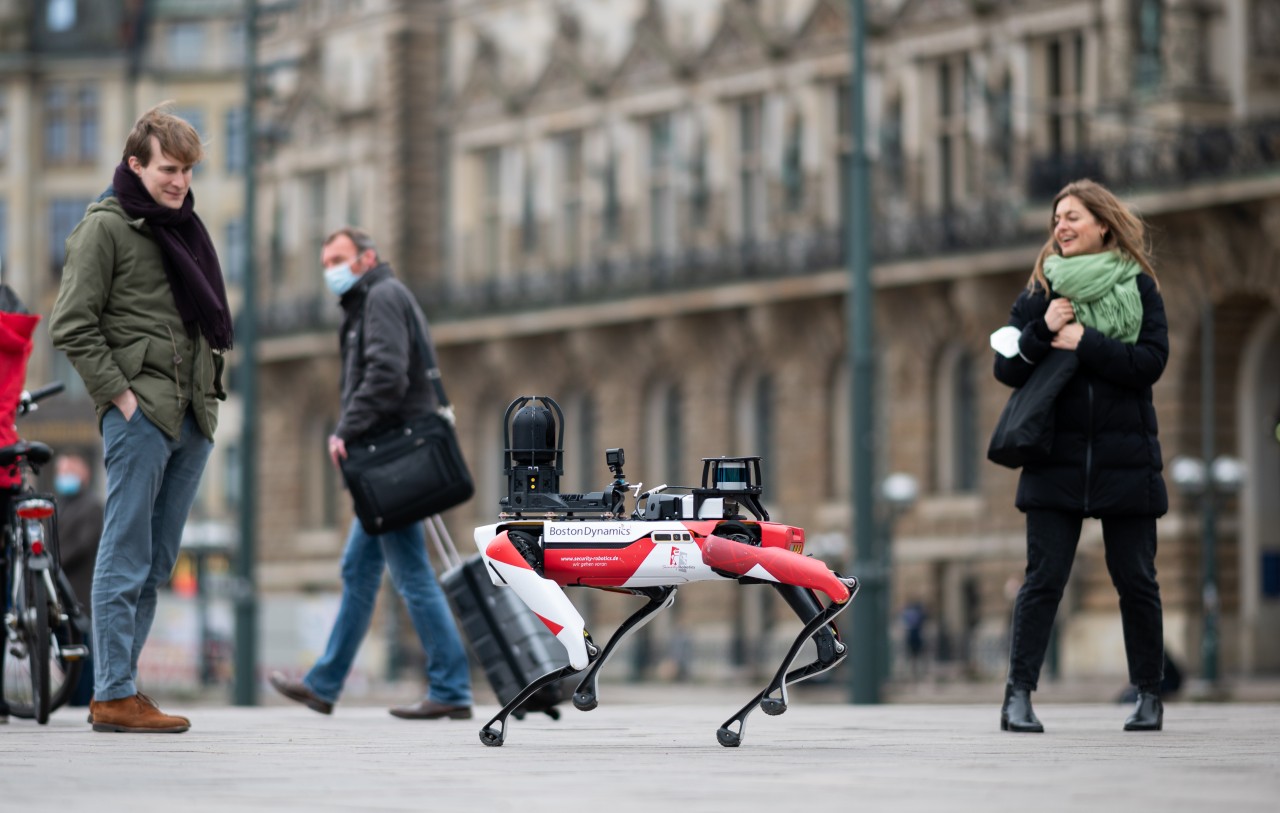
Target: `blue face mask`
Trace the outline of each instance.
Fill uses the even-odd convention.
[[[358,281],[359,276],[352,271],[349,263],[344,263],[324,270],[324,278],[327,286],[335,296],[342,296]]]
[[[54,488],[57,494],[63,496],[72,496],[78,494],[81,489],[81,482],[78,476],[74,474],[67,473],[57,475],[55,479]]]

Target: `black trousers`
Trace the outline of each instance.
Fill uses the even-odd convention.
[[[1074,561],[1083,519],[1081,515],[1047,510],[1033,510],[1026,512],[1027,540],[1026,578],[1016,597],[1011,634],[1009,683],[1020,688],[1036,689],[1055,616]],[[1130,682],[1138,687],[1158,689],[1163,673],[1163,632],[1162,609],[1155,568],[1156,542],[1156,519],[1143,517],[1107,517],[1102,519],[1106,564],[1118,595]]]

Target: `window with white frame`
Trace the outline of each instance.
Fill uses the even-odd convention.
[[[1135,86],[1143,90],[1152,90],[1159,86],[1162,76],[1162,48],[1163,4],[1162,0],[1136,0],[1134,12],[1137,20],[1134,28],[1135,48],[1134,60],[1135,72]]]
[[[827,496],[834,500],[848,499],[851,495],[852,471],[851,423],[852,417],[850,406],[851,397],[849,365],[843,360],[833,368],[828,380],[828,390],[826,402],[829,406],[828,427]]]
[[[6,161],[9,149],[10,141],[10,132],[8,120],[8,109],[7,94],[5,88],[0,87],[0,166],[4,165]]]
[[[225,131],[224,166],[227,173],[233,175],[241,174],[246,170],[248,157],[248,143],[246,127],[247,123],[247,110],[241,106],[236,106],[227,110],[224,122]]]
[[[42,110],[44,129],[43,143],[45,163],[51,165],[87,164],[96,160],[100,147],[100,110],[98,88],[91,84],[60,83],[47,86],[43,98]]]
[[[741,375],[736,382],[733,403],[734,455],[752,455],[762,457],[762,470],[771,457],[773,436],[773,387],[771,375],[766,372],[753,375]]]
[[[975,380],[978,373],[974,358],[962,345],[949,346],[941,355],[937,369],[935,406],[934,410],[937,439],[935,446],[935,460],[936,490],[941,493],[970,493],[978,487],[979,456],[977,429],[977,389]]]
[[[497,275],[501,259],[501,203],[502,181],[501,149],[496,147],[483,150],[478,155],[478,161],[480,178],[479,217],[480,231],[479,270],[484,277]]]
[[[849,163],[852,159],[854,145],[853,140],[851,114],[850,85],[846,82],[838,82],[833,85],[831,93],[833,117],[830,142],[832,146],[832,152],[829,158],[829,178],[834,177],[835,207],[834,221],[841,236],[842,251],[845,243],[848,217],[848,213],[851,206],[851,192],[849,182]]]
[[[308,269],[318,265],[323,249],[324,238],[328,236],[328,180],[325,171],[307,173],[301,180],[302,203],[304,215],[302,222],[303,237],[302,244],[304,252],[302,267]],[[308,279],[316,275],[306,275]]]
[[[56,198],[49,202],[49,219],[48,249],[50,264],[50,269],[55,278],[59,278],[66,260],[66,239],[84,216],[86,210],[91,201],[87,199],[75,198]]]
[[[803,158],[804,125],[802,117],[797,113],[791,117],[784,146],[782,159],[784,193],[786,210],[791,213],[803,211],[805,200],[805,180]]]
[[[170,24],[165,33],[165,54],[168,65],[176,67],[196,67],[204,62],[206,43],[206,26],[203,21],[179,21]]]
[[[668,256],[676,250],[676,209],[674,192],[675,151],[673,142],[672,121],[670,114],[663,114],[651,118],[648,123],[648,163],[647,167],[649,194],[648,218],[650,253],[657,255]]]
[[[956,55],[938,61],[936,71],[937,116],[936,135],[936,200],[943,210],[958,208],[967,195],[971,168],[967,119],[970,107],[969,88],[971,79],[968,61],[964,55]]]
[[[1087,148],[1087,124],[1084,106],[1085,42],[1083,32],[1073,31],[1040,40],[1036,45],[1040,69],[1037,74],[1034,89],[1035,97],[1045,100],[1036,117],[1040,148],[1053,156],[1063,156]]]
[[[559,232],[558,247],[560,264],[567,269],[580,266],[583,257],[582,252],[583,231],[582,226],[582,200],[584,171],[582,137],[579,132],[562,134],[557,140],[557,150],[559,161],[559,179],[558,192],[560,212],[558,227]]]
[[[766,191],[762,152],[763,134],[763,100],[757,97],[740,101],[737,105],[738,152],[739,230],[743,241],[755,240],[762,232],[766,215]]]
[[[684,450],[681,389],[677,384],[663,381],[650,386],[645,407],[645,467],[652,472],[651,476],[655,483],[680,484]]]

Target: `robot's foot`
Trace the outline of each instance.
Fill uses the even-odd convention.
[[[741,742],[741,736],[739,732],[735,732],[729,729],[727,725],[717,730],[717,739],[720,744],[725,747],[738,747]]]
[[[494,728],[493,723],[496,719],[483,728],[479,734],[481,742],[486,746],[495,747],[499,747],[503,745],[505,738],[505,722],[500,723],[499,727]]]
[[[788,708],[785,698],[763,698],[760,703],[760,708],[766,714],[770,716],[777,716],[783,714]]]
[[[580,691],[573,694],[572,701],[575,707],[582,711],[590,711],[594,709],[598,706],[598,695],[593,691],[588,692],[584,691]]]

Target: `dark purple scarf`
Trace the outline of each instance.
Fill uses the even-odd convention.
[[[220,265],[210,237],[200,218],[194,211],[194,194],[189,190],[181,208],[173,209],[156,202],[140,179],[124,162],[114,172],[113,192],[130,218],[144,218],[162,251],[163,265],[178,311],[190,334],[198,327],[213,349],[221,351],[231,349],[233,336],[232,322]]]

